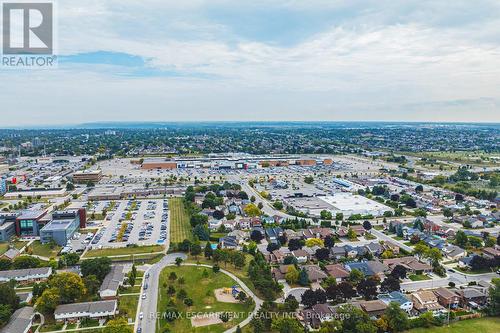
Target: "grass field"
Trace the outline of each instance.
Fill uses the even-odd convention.
[[[134,322],[136,315],[137,307],[139,299],[139,295],[127,295],[125,296],[120,296],[119,299],[119,303],[118,307],[120,315],[126,318],[131,318]]]
[[[186,210],[183,203],[182,198],[169,198],[170,220],[170,241],[173,243],[179,243],[186,239],[192,239],[192,235],[188,212]]]
[[[449,327],[445,326],[441,327],[423,328],[413,329],[405,332],[410,333],[468,333],[472,332],[489,333],[495,333],[500,332],[500,318],[496,317],[488,317],[486,318],[474,319],[459,321],[451,324]]]
[[[187,266],[175,267],[166,267],[161,273],[159,282],[160,288],[159,293],[158,312],[164,312],[170,299],[174,302],[177,309],[183,316],[172,322],[168,323],[165,319],[161,319],[159,324],[162,328],[166,325],[169,327],[171,332],[206,332],[217,333],[222,332],[231,327],[235,326],[244,319],[253,308],[253,305],[247,305],[240,303],[226,303],[218,302],[215,297],[213,291],[219,288],[230,287],[236,283],[229,277],[221,272],[217,273],[213,273],[211,269],[202,267]],[[237,314],[242,314],[237,318],[233,318],[226,323],[211,325],[202,327],[192,328],[190,319],[185,317],[188,313],[199,312],[209,314],[223,312],[229,312]],[[187,293],[188,297],[193,300],[193,305],[188,307],[180,300],[175,297],[170,298],[166,292],[170,284],[177,290],[184,289]],[[168,279],[170,272],[175,272],[178,277],[183,277],[185,281],[181,286],[177,281],[172,282]],[[204,278],[203,273],[206,269],[208,277]]]
[[[258,290],[254,287],[253,283],[247,274],[248,268],[250,262],[253,258],[253,256],[249,254],[245,254],[246,261],[244,267],[240,269],[235,267],[231,264],[227,264],[221,263],[220,266],[223,269],[233,274],[243,281],[244,284],[258,296],[262,296]],[[202,255],[195,258],[192,256],[190,254],[186,262],[197,263],[209,265],[213,265],[214,264],[211,260],[207,259]]]
[[[164,247],[160,245],[148,245],[150,246],[127,247],[117,248],[101,249],[89,250],[85,255],[85,257],[90,257],[111,256],[123,255],[142,254],[147,254],[156,252],[160,252],[164,250]]]
[[[9,248],[9,243],[5,242],[1,242],[3,243],[0,243],[0,255],[5,253]]]
[[[59,246],[54,244],[43,244],[39,241],[34,241],[30,246],[32,250],[32,254],[49,258],[55,258],[61,249],[62,247]]]

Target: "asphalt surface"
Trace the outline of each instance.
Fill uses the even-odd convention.
[[[156,332],[156,324],[158,316],[157,308],[159,285],[159,277],[162,269],[169,265],[174,264],[177,257],[186,259],[186,254],[182,253],[171,253],[173,254],[168,254],[157,263],[151,266],[145,273],[142,287],[141,288],[141,297],[139,301],[135,323],[134,332],[141,328],[143,333],[151,333]],[[149,284],[147,290],[143,290],[145,283]],[[144,317],[141,321],[139,315],[142,311]],[[146,295],[146,299],[141,299],[144,292]],[[148,278],[146,278],[146,274],[150,274]]]

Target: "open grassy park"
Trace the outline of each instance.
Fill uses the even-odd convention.
[[[472,332],[483,333],[495,333],[500,332],[500,318],[496,317],[487,317],[485,318],[473,319],[460,321],[453,323],[448,326],[425,328],[421,328],[413,329],[406,332],[408,333],[468,333]]]
[[[217,300],[214,291],[222,288],[229,288],[237,283],[222,272],[214,273],[210,268],[193,266],[182,266],[180,267],[172,266],[164,269],[161,273],[160,278],[159,289],[158,312],[163,313],[168,308],[173,306],[182,315],[173,321],[168,322],[165,318],[161,318],[158,324],[160,328],[168,327],[171,332],[209,332],[213,333],[222,332],[231,327],[235,326],[247,317],[249,312],[253,310],[254,305],[237,302],[228,293],[227,297],[234,301],[234,303],[230,302]],[[208,318],[219,318],[215,314],[223,312],[235,313],[238,317],[232,318],[227,322],[222,322],[203,326],[193,327],[191,319],[187,317],[192,312],[205,314],[211,316]],[[188,298],[192,299],[193,304],[190,306],[185,305],[180,294],[180,290],[185,290]],[[174,281],[168,278],[173,271],[178,278]],[[174,287],[175,294],[168,294],[169,287]],[[185,281],[179,282],[180,277]]]
[[[183,199],[178,197],[169,199],[170,219],[170,241],[173,243],[177,243],[181,242],[185,239],[191,239],[192,237],[191,228],[189,219],[189,215],[184,206]]]

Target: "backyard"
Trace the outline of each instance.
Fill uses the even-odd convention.
[[[225,296],[230,298],[235,302],[222,302],[216,299],[214,291],[223,288],[230,288],[237,283],[222,272],[214,273],[210,268],[191,266],[186,266],[176,267],[172,266],[166,268],[161,272],[159,284],[160,288],[159,292],[158,311],[163,312],[168,308],[168,304],[174,305],[181,316],[172,322],[168,322],[165,318],[160,319],[159,324],[161,328],[168,326],[171,332],[222,332],[244,320],[252,310],[254,305],[235,301],[230,294]],[[205,314],[211,316],[216,313],[225,312],[233,313],[238,316],[231,319],[227,322],[218,323],[205,326],[193,327],[191,323],[191,319],[187,318],[187,314],[192,312]],[[185,290],[187,297],[193,300],[192,306],[187,306],[179,296],[179,290]],[[176,296],[169,296],[167,292],[170,286],[175,290]],[[174,271],[177,277],[175,281],[169,280],[169,275]],[[184,281],[178,281],[181,276]]]

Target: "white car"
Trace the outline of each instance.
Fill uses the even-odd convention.
[[[142,295],[142,299],[146,299],[146,293],[143,293]]]
[[[139,319],[142,320],[143,318],[143,312],[140,312],[139,315]]]

